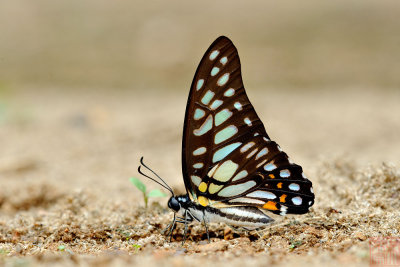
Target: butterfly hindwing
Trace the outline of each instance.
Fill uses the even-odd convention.
[[[224,205],[244,205],[260,207],[278,213],[286,212],[291,213],[306,213],[313,202],[314,196],[311,191],[311,182],[303,177],[301,166],[289,162],[287,156],[276,143],[270,140],[261,121],[256,113],[247,96],[243,85],[240,62],[237,50],[231,41],[225,37],[219,37],[210,47],[202,58],[192,83],[186,110],[183,135],[182,156],[183,173],[186,189],[193,200],[201,199],[200,204],[207,205],[212,202],[224,203]]]

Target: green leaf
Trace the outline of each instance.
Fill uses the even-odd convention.
[[[155,190],[151,190],[148,194],[148,197],[165,197],[168,195],[158,189],[153,189]]]
[[[146,187],[138,178],[132,177],[131,176],[130,181],[131,183],[136,186],[139,190],[145,194],[146,192]]]
[[[65,250],[65,246],[63,245],[59,245],[58,248],[59,251],[64,251]]]

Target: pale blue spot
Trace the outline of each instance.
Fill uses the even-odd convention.
[[[193,131],[194,135],[199,136],[200,136],[206,133],[210,130],[211,130],[213,122],[213,118],[212,115],[209,115],[203,124],[201,125],[199,129],[196,129]]]
[[[226,90],[224,94],[224,96],[229,97],[233,96],[235,92],[236,91],[232,88],[229,88],[231,89]]]
[[[300,190],[300,186],[296,183],[292,183],[289,185],[289,189],[295,191],[299,191]]]
[[[227,156],[233,151],[241,145],[240,141],[226,146],[220,149],[214,153],[213,158],[213,163],[217,162],[223,159]]]
[[[205,111],[202,110],[198,108],[195,110],[194,119],[197,120],[201,118],[205,115]]]
[[[240,111],[241,109],[242,111],[242,106],[240,102],[235,102],[234,105],[235,108]]]
[[[275,199],[276,197],[276,195],[270,192],[266,191],[256,190],[258,191],[255,191],[246,195],[246,196],[251,197],[259,198],[270,199]]]
[[[250,142],[248,143],[241,148],[240,150],[243,154],[245,152],[253,146],[256,144],[254,142]]]
[[[220,100],[216,100],[211,104],[210,108],[213,110],[217,109],[217,108],[224,102]]]
[[[227,109],[223,109],[215,115],[215,125],[218,126],[224,122],[232,116],[232,112]]]
[[[245,170],[243,170],[236,175],[235,176],[232,180],[233,181],[239,180],[247,176],[248,174],[249,173]]]
[[[238,131],[237,127],[233,126],[235,125],[231,125],[218,132],[215,136],[215,144],[218,144],[224,141],[225,141],[235,135]]]
[[[213,69],[211,71],[211,76],[215,76],[219,71],[220,69],[217,67],[213,67]]]
[[[296,197],[292,198],[292,200],[293,204],[297,205],[301,205],[302,203],[302,198],[300,197]]]
[[[220,59],[220,64],[221,62],[224,66],[226,64],[228,60],[227,57],[223,57]]]
[[[199,169],[203,167],[205,165],[202,163],[197,163],[193,165],[194,168]]]
[[[193,151],[193,155],[197,156],[205,153],[206,152],[206,148],[204,147],[201,147],[197,148],[197,149]]]
[[[280,175],[282,178],[286,178],[290,176],[290,171],[286,169],[285,170],[281,170],[280,173]]]
[[[218,85],[221,86],[225,85],[229,79],[230,74],[229,73],[225,73],[225,74],[221,76],[217,82]]]
[[[257,160],[261,157],[267,154],[268,152],[268,148],[264,148],[257,154],[256,159]]]
[[[271,171],[277,168],[275,164],[271,163],[269,163],[265,165],[264,168],[266,171]]]
[[[247,117],[244,119],[244,121],[248,126],[252,126],[251,120]]]
[[[212,178],[221,182],[226,182],[231,179],[233,175],[236,171],[238,169],[239,165],[230,160],[224,162],[220,165],[212,176]]]
[[[198,187],[201,182],[202,181],[200,177],[198,176],[193,175],[192,174],[191,179],[194,185],[195,183],[196,187],[197,185]]]
[[[200,90],[202,87],[204,83],[204,79],[199,79],[201,80],[198,80],[196,87],[197,90]]]
[[[214,60],[219,54],[219,50],[214,50],[210,55],[209,59],[212,60]]]
[[[206,105],[208,105],[213,97],[214,97],[215,93],[209,90],[205,93],[205,94],[201,100],[202,103]]]
[[[255,148],[252,152],[248,154],[246,158],[250,158],[251,157],[258,151],[258,148]]]
[[[239,195],[247,191],[256,185],[256,182],[251,180],[241,184],[234,185],[228,186],[221,190],[218,194],[218,196],[225,197],[230,197],[234,196]]]

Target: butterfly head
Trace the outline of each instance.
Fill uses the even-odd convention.
[[[174,211],[174,212],[178,212],[180,210],[181,206],[179,202],[177,197],[173,196],[168,200],[168,207]]]

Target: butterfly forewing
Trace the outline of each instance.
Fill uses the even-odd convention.
[[[302,176],[302,170],[300,166],[289,162],[289,159],[276,143],[270,140],[261,121],[257,115],[246,94],[242,81],[240,60],[236,49],[232,42],[226,37],[219,37],[210,47],[202,58],[192,83],[186,110],[183,136],[182,155],[183,174],[186,188],[191,197],[202,205],[207,205],[214,201],[228,205],[248,205],[260,207],[278,213],[284,212],[293,213],[305,213],[313,203],[314,196],[311,190],[311,182]]]

